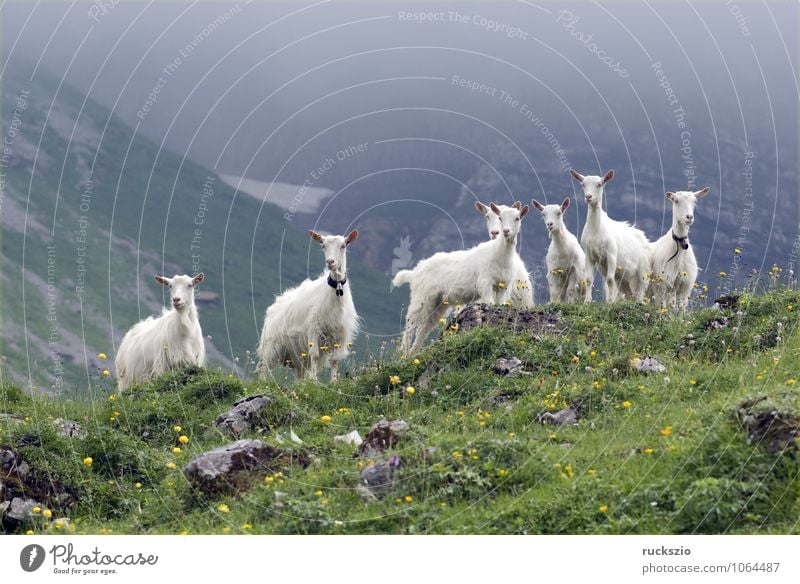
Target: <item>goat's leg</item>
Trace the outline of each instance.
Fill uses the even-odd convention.
[[[423,311],[424,307],[421,303],[415,302],[409,303],[409,308],[406,317],[406,322],[401,344],[400,349],[400,353],[404,355],[408,355],[415,337],[415,331],[418,331],[420,323],[423,317]]]
[[[431,309],[429,313],[423,318],[417,328],[416,335],[411,353],[416,353],[420,351],[428,335],[435,327],[438,322],[447,312],[448,306],[441,304]]]
[[[609,261],[604,276],[604,290],[606,302],[611,303],[616,302],[618,295],[618,290],[616,280],[616,261]]]

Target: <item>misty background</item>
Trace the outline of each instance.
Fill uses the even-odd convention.
[[[574,233],[582,230],[586,206],[567,168],[594,175],[613,167],[617,176],[605,191],[610,216],[635,222],[653,241],[669,228],[672,212],[663,192],[710,186],[712,194],[699,204],[691,238],[710,295],[742,286],[753,270],[763,274],[775,264],[788,273],[798,254],[798,148],[797,3],[619,2],[610,4],[543,2],[325,2],[5,3],[2,8],[3,137],[14,137],[2,164],[2,331],[5,374],[29,387],[77,394],[103,383],[101,351],[112,357],[127,327],[165,304],[165,292],[152,281],[153,273],[207,272],[200,317],[216,364],[243,373],[273,295],[322,269],[323,260],[304,232],[309,228],[338,233],[357,228],[361,237],[348,251],[356,306],[365,321],[355,359],[376,353],[400,331],[408,289],[389,290],[391,272],[439,251],[471,246],[485,238],[483,222],[473,208],[474,200],[556,202],[573,196],[566,223]],[[548,236],[535,212],[522,228],[521,253],[535,279],[537,303],[548,301],[543,266]],[[91,260],[86,272],[78,270],[81,246]]]

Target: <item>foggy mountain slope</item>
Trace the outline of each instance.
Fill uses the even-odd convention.
[[[153,282],[153,274],[204,271],[207,278],[200,290],[213,294],[209,302],[199,303],[202,324],[210,349],[211,361],[232,366],[235,357],[244,365],[245,351],[254,350],[266,306],[277,292],[321,271],[323,262],[316,245],[310,245],[307,233],[281,221],[282,210],[233,191],[216,174],[158,147],[90,99],[82,107],[84,96],[66,85],[57,90],[57,81],[40,69],[30,82],[30,68],[12,62],[3,79],[4,133],[15,137],[9,156],[2,212],[3,229],[2,312],[4,374],[47,391],[83,391],[102,368],[114,373],[110,361],[101,362],[96,355],[106,353],[111,360],[123,333],[138,319],[160,311],[167,301],[164,288]],[[358,303],[367,330],[379,334],[396,333],[398,310],[388,310],[382,301]],[[350,256],[351,277],[357,297],[363,288],[388,290],[388,279],[359,265],[359,248],[354,244]],[[26,105],[17,119],[12,113],[21,94]]]

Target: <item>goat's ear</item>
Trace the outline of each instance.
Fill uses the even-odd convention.
[[[580,174],[576,171],[574,169],[570,169],[569,172],[572,177],[577,181],[582,183],[584,179],[584,176]]]
[[[501,214],[500,210],[494,203],[490,203],[490,207],[493,212],[499,216]]]
[[[521,210],[522,206],[521,202],[519,201],[515,201],[512,207],[518,210]]]
[[[488,210],[488,209],[484,204],[479,201],[475,201],[475,209],[482,214],[486,214]]]
[[[666,192],[665,195],[665,197],[671,201],[675,202],[675,196],[674,192]]]
[[[354,241],[358,238],[358,230],[354,230],[350,232],[346,238],[346,245],[348,245]]]
[[[561,208],[562,212],[564,211],[570,206],[571,200],[568,196],[563,201],[561,205]]]
[[[195,285],[201,283],[204,279],[204,273],[201,272],[194,276],[192,280],[193,285]]]
[[[614,175],[614,173],[613,169],[610,169],[603,177],[603,184],[605,184],[609,182],[613,179]]]
[[[154,277],[155,281],[163,285],[170,285],[170,279],[163,276],[159,276],[157,275]]]
[[[311,239],[319,243],[323,243],[323,237],[314,231],[313,230],[309,230],[309,235]]]
[[[520,211],[520,219],[524,217],[528,214],[529,210],[529,208],[526,204]]]
[[[533,198],[531,201],[532,206],[539,211],[542,212],[544,208],[542,204]]]
[[[699,198],[703,198],[707,196],[708,195],[710,191],[710,187],[706,187],[701,190],[694,193],[695,197]]]

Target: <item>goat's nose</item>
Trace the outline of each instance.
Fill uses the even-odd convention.
[[[497,230],[492,230],[491,233],[492,236],[496,236],[499,235],[499,231]]]
[[[180,301],[180,297],[173,297],[172,299],[173,303],[179,303]]]
[[[510,229],[506,228],[504,230],[503,228],[503,232],[506,236],[507,235],[510,233]]]
[[[335,263],[333,259],[327,259],[326,262],[329,266],[334,264]]]
[[[552,222],[547,222],[547,227],[553,227],[554,223]]]
[[[688,214],[686,215],[686,219],[688,222],[692,222],[693,220],[693,215]]]

